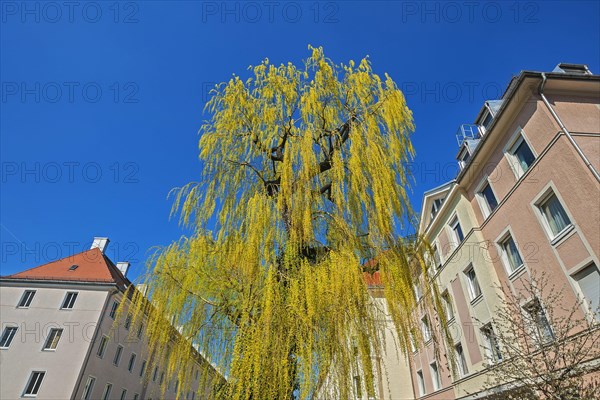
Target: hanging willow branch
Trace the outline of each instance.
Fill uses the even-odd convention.
[[[268,399],[349,398],[353,376],[360,374],[366,393],[375,392],[372,357],[380,354],[382,333],[381,314],[367,292],[361,259],[377,254],[391,312],[404,349],[408,346],[410,333],[414,331],[416,300],[412,289],[416,271],[427,270],[422,256],[428,246],[397,240],[404,223],[413,217],[408,198],[409,178],[404,166],[414,157],[409,135],[414,129],[411,113],[400,90],[388,75],[383,78],[374,73],[368,60],[338,66],[325,57],[321,48],[310,48],[312,53],[301,69],[291,64],[276,66],[266,60],[251,69],[252,76],[245,80],[237,76],[215,87],[206,108],[210,117],[202,127],[199,145],[203,178],[178,190],[172,210],[196,233],[162,250],[152,259],[146,284],[157,315],[169,315],[186,340],[195,344],[228,379],[213,395],[225,399]],[[181,345],[180,351],[172,351],[161,360],[184,383],[190,346]],[[150,339],[156,353],[170,342],[158,317],[148,317]]]

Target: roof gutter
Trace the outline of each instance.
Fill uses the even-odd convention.
[[[583,152],[571,134],[565,126],[546,97],[543,92],[547,79],[546,74],[541,72],[542,80],[538,92],[541,98],[553,117],[556,121],[564,133],[586,165],[590,170],[598,182],[600,182],[600,174],[596,171],[594,167],[590,161]]]

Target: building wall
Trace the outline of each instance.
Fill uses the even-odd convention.
[[[76,285],[65,287],[52,287],[33,283],[25,285],[3,283],[0,292],[0,320],[3,331],[7,325],[18,326],[18,330],[9,348],[0,350],[0,373],[2,377],[0,387],[0,399],[16,399],[21,397],[32,371],[46,371],[37,399],[65,399],[70,398],[86,354],[108,293],[107,287],[95,287]],[[42,351],[50,328],[64,328],[61,338],[55,351]],[[60,308],[68,290],[79,291],[73,310],[61,310]],[[16,308],[25,289],[34,289],[36,293],[29,308]]]

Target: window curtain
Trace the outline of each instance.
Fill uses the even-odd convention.
[[[554,235],[559,233],[571,223],[564,209],[560,203],[555,195],[552,195],[550,199],[543,205],[542,210],[545,217]]]

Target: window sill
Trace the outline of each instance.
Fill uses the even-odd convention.
[[[455,323],[455,316],[453,316],[447,320],[447,325],[451,325]]]
[[[524,264],[523,264],[520,266],[508,276],[509,280],[513,280],[520,276],[526,269]]]
[[[477,304],[483,299],[483,295],[481,294],[480,294],[469,302],[473,306]]]
[[[43,352],[56,352],[56,349],[42,349]]]
[[[31,307],[25,306],[18,306],[15,308],[20,309],[28,309]]]
[[[574,231],[575,228],[573,224],[570,224],[570,225],[566,227],[551,239],[550,243],[552,246],[556,246],[565,239],[569,236],[570,233]]]

